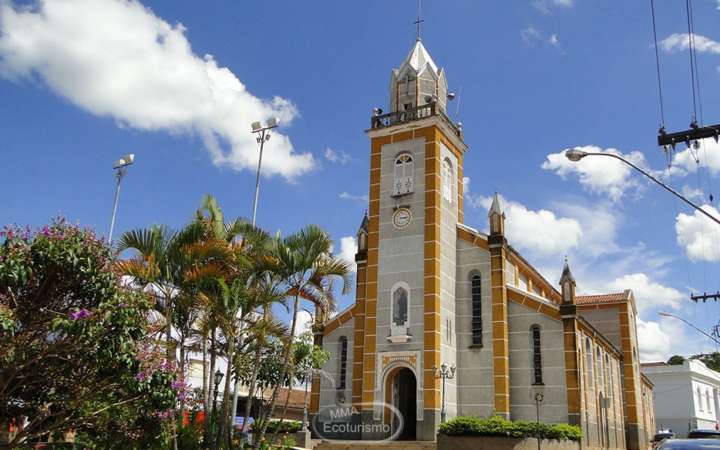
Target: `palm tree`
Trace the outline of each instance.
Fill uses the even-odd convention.
[[[291,362],[290,353],[292,349],[296,331],[298,314],[302,300],[311,302],[324,317],[336,308],[333,293],[333,282],[339,277],[343,282],[342,294],[349,292],[351,286],[350,273],[350,262],[334,257],[331,252],[332,242],[326,232],[314,225],[310,225],[296,233],[276,242],[273,249],[273,263],[276,271],[285,279],[286,295],[292,298],[291,325],[283,347],[283,364],[279,378],[280,382],[275,385],[266,413],[263,418],[257,446],[265,434],[269,418],[273,416],[279,390],[290,370]]]

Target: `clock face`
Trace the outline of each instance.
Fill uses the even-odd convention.
[[[401,208],[394,212],[392,219],[393,225],[397,228],[403,228],[409,225],[412,218],[412,215],[410,210],[406,208]]]

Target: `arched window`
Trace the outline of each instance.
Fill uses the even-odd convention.
[[[471,277],[472,328],[471,326],[472,334],[472,346],[482,346],[482,334],[483,330],[482,321],[482,304],[481,297],[482,293],[481,284],[481,276],[475,272]]]
[[[394,180],[393,195],[397,196],[407,194],[413,192],[413,173],[414,165],[412,156],[408,153],[403,153],[396,158],[394,166]]]
[[[588,382],[588,385],[591,389],[594,384],[593,373],[593,357],[590,339],[586,337],[585,346],[586,365],[586,370]]]
[[[538,385],[543,385],[542,372],[541,341],[540,325],[532,325],[531,329],[532,339],[533,361],[532,359],[533,367],[533,384]]]
[[[407,328],[409,324],[409,288],[406,283],[398,283],[393,289],[391,293],[392,303],[391,311],[392,315],[391,335],[407,335],[408,331]]]
[[[606,397],[612,397],[614,388],[613,377],[613,373],[612,366],[610,362],[608,354],[605,354],[605,365],[607,376],[606,375],[607,384],[606,393]]]
[[[443,196],[448,202],[452,203],[453,193],[453,169],[452,164],[449,159],[443,159],[442,170],[442,192]]]
[[[340,354],[339,377],[339,384],[338,389],[343,391],[346,387],[347,358],[348,346],[348,342],[347,337],[341,335],[340,340]]]

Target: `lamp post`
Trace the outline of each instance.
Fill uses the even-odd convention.
[[[703,214],[720,226],[720,220],[704,210],[699,206],[683,196],[673,189],[633,163],[622,157],[611,153],[589,152],[577,149],[566,150],[565,156],[572,162],[578,162],[582,159],[588,156],[602,156],[614,158],[623,162],[653,181],[671,193],[696,210]]]
[[[303,421],[302,432],[308,432],[308,427],[309,423],[308,416],[308,409],[307,402],[308,386],[312,379],[313,369],[311,368],[306,375],[305,380],[305,391],[303,405]]]
[[[540,404],[544,399],[544,395],[541,393],[536,393],[535,397],[536,407],[536,413],[537,437],[536,435],[537,442],[537,446],[538,450],[540,450],[541,446],[540,427]]]
[[[127,154],[113,163],[113,168],[116,172],[116,186],[109,233],[108,238],[108,243],[111,244],[118,202],[121,182],[125,175],[126,175],[128,166],[132,165],[134,161],[134,154]]]
[[[259,187],[261,167],[264,146],[264,142],[268,141],[271,135],[269,130],[278,127],[279,121],[277,117],[271,117],[265,125],[258,121],[251,124],[253,134],[257,134],[256,141],[260,144],[260,148],[257,172],[252,215],[252,225],[255,227],[257,206],[259,195]]]
[[[220,370],[219,367],[214,374],[214,386],[212,407],[211,414],[214,423],[217,423],[217,416],[216,418],[217,407],[216,403],[219,392],[219,386],[224,376],[224,374]],[[210,438],[209,448],[213,449],[217,448],[217,443],[215,439],[214,433],[207,433]]]
[[[448,367],[445,363],[441,364],[439,371],[434,364],[432,368],[434,377],[442,380],[442,393],[441,416],[441,423],[445,423],[446,419],[445,396],[445,382],[449,379],[453,379],[455,375],[456,367],[454,366]]]
[[[661,311],[657,314],[664,317],[669,317],[674,318],[683,322],[694,329],[707,337],[716,343],[716,344],[720,344],[720,341],[714,337],[691,323],[685,319],[679,316],[666,312]]]

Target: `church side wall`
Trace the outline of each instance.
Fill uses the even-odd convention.
[[[492,357],[492,307],[490,270],[490,252],[463,240],[457,240],[456,291],[456,343],[458,359],[457,383],[462,387],[462,394],[459,400],[458,414],[486,417],[493,413],[494,405],[494,391]],[[481,277],[481,288],[483,333],[482,334],[483,347],[472,349],[472,309],[470,276],[476,271]]]
[[[321,410],[326,407],[334,406],[340,403],[349,405],[351,402],[353,349],[354,337],[354,317],[342,325],[329,333],[323,337],[323,348],[330,352],[330,358],[323,367],[320,376],[320,406]],[[341,337],[347,338],[348,343],[347,348],[346,381],[344,390],[338,389],[340,385],[341,353]],[[337,401],[344,399],[341,403]]]
[[[582,306],[578,307],[578,311],[581,317],[585,319],[607,339],[618,348],[621,348],[621,341],[620,326],[618,318],[618,305],[611,305],[601,306],[597,305],[589,306]]]
[[[564,346],[562,322],[513,302],[508,302],[511,416],[512,420],[536,420],[536,410],[535,397],[537,393],[542,393],[544,398],[540,406],[540,421],[554,423],[568,421],[567,395],[565,380]],[[531,330],[532,325],[540,325],[541,347],[542,385],[534,385],[533,368],[533,346]]]

